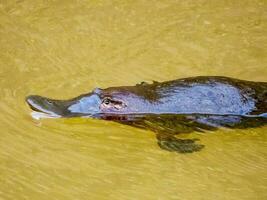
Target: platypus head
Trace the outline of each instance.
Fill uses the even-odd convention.
[[[127,87],[117,87],[104,89],[100,89],[96,88],[91,92],[87,94],[82,95],[72,99],[66,100],[57,100],[35,95],[31,95],[26,98],[26,101],[31,108],[33,110],[39,113],[43,113],[47,117],[67,117],[90,116],[96,116],[100,114],[110,115],[119,114],[132,114],[143,113],[149,110],[148,101],[141,95],[140,91],[136,90],[136,87],[131,86]]]

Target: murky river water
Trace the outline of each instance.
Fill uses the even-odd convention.
[[[89,91],[96,86],[103,87],[134,84],[143,81],[161,81],[197,75],[221,75],[257,81],[267,81],[267,2],[262,0],[240,1],[196,1],[192,0],[172,1],[72,1],[0,0],[0,172],[0,199],[146,199],[204,199],[254,199],[267,199],[267,127],[242,130],[230,130],[222,129],[213,133],[201,134],[193,133],[206,147],[200,152],[186,155],[166,152],[157,147],[155,133],[106,121],[83,119],[57,119],[35,120],[31,118],[29,109],[24,101],[26,95],[37,94],[60,99],[72,97]]]

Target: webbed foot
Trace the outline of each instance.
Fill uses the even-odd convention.
[[[192,153],[198,151],[199,151],[203,148],[205,147],[203,146],[205,145],[194,143],[200,139],[178,139],[175,137],[171,135],[165,134],[157,134],[158,144],[160,147],[161,148],[168,151],[182,153]]]

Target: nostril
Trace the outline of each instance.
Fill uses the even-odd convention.
[[[50,100],[46,100],[46,102],[50,105],[52,105],[54,103]]]

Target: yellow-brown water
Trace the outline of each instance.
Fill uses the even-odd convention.
[[[267,81],[267,2],[262,0],[240,1],[196,1],[192,0],[174,1],[72,1],[0,0],[0,163],[0,199],[146,199],[206,199],[267,199],[267,145],[266,127],[242,130],[220,130],[213,133],[195,135],[206,147],[201,152],[186,155],[166,152],[157,147],[154,133],[106,121],[83,119],[49,119],[37,121],[30,117],[30,109],[25,105],[24,98],[31,93],[60,99],[72,97],[89,91],[96,86],[103,87],[134,84],[143,81],[161,81],[197,75],[221,75],[256,81]]]

